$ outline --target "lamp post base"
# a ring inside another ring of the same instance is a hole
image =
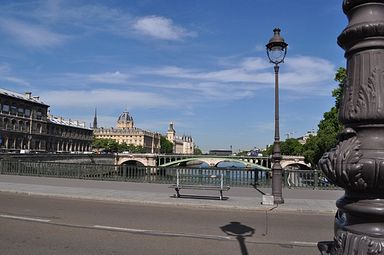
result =
[[[282,194],[282,168],[280,164],[280,155],[275,161],[272,167],[272,194],[274,197],[274,204],[283,204],[284,202],[284,200]]]
[[[281,197],[274,197],[274,204],[284,204],[284,199]]]

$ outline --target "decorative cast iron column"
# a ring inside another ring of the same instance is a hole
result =
[[[345,128],[336,147],[324,155],[319,162],[320,167],[331,182],[345,189],[345,195],[336,201],[338,209],[335,220],[335,235],[333,243],[328,251],[331,254],[352,254],[356,255],[375,254],[384,254],[384,0],[344,0],[343,9],[349,20],[349,24],[338,38],[338,43],[345,51],[345,56],[347,60],[347,81],[344,88],[342,103],[340,110],[339,117]]]

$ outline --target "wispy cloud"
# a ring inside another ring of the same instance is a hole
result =
[[[28,86],[31,84],[25,80],[21,78],[14,76],[12,73],[11,67],[6,63],[2,63],[1,65],[0,63],[0,80],[5,81],[10,83],[19,85],[24,86]]]
[[[18,18],[17,20],[3,19],[0,24],[2,29],[22,42],[29,42],[33,46],[37,47],[54,46],[63,42],[67,37],[54,31],[57,27],[64,27],[68,33],[81,30],[83,35],[98,33],[102,32],[108,34],[113,34],[122,37],[148,37],[153,39],[177,41],[190,37],[195,37],[197,33],[186,29],[182,26],[175,23],[172,19],[161,16],[137,16],[133,15],[128,11],[124,11],[99,4],[75,4],[64,1],[53,0],[40,2],[17,4],[10,4],[0,9],[1,16],[6,17],[11,13]],[[32,21],[34,25],[21,22],[25,20]],[[71,34],[75,38],[78,34]],[[26,7],[30,10],[26,12]]]
[[[88,75],[89,81],[91,83],[93,82],[97,83],[112,84],[123,84],[128,82],[130,76],[126,74],[125,74],[118,71],[111,73],[112,72],[108,72],[99,74],[94,74]]]
[[[175,66],[164,66],[159,68],[145,69],[141,70],[143,74],[167,77],[171,79],[181,79],[190,81],[188,82],[199,81],[205,82],[205,84],[217,84],[219,92],[226,83],[231,84],[237,90],[243,88],[249,92],[251,83],[254,90],[273,86],[274,78],[273,68],[265,59],[259,58],[243,58],[234,63],[231,68],[211,70],[205,70],[187,69]],[[319,93],[329,93],[329,88],[333,86],[333,77],[336,69],[334,65],[327,60],[319,58],[307,56],[294,56],[287,59],[285,63],[281,65],[280,72],[281,89],[289,90],[301,94],[313,95]]]
[[[83,90],[69,90],[47,91],[42,91],[40,94],[41,97],[46,99],[46,103],[55,105],[55,107],[70,107],[72,108],[88,106],[95,107],[93,106],[107,107],[114,105],[120,105],[125,106],[129,109],[139,107],[147,108],[160,107],[169,107],[173,105],[172,100],[160,95],[154,93],[138,92],[122,90],[106,89],[98,89],[89,91]]]
[[[37,25],[28,24],[20,21],[9,19],[2,18],[4,19],[0,19],[0,29],[10,36],[18,43],[28,47],[36,48],[40,48],[53,47],[61,44],[69,38],[68,36],[53,32],[41,26]]]
[[[129,70],[86,74],[74,73],[59,74],[48,77],[44,83],[55,84],[56,88],[66,87],[67,83],[74,84],[79,88],[88,89],[95,89],[94,85],[100,88],[105,88],[109,85],[119,86],[112,90],[108,89],[106,95],[119,98],[126,93],[135,100],[140,97],[146,100],[157,102],[162,98],[166,103],[161,105],[167,106],[174,98],[179,98],[180,93],[188,94],[187,98],[181,99],[193,105],[198,105],[207,100],[214,101],[230,101],[239,100],[256,96],[258,90],[267,89],[272,89],[274,85],[273,66],[261,58],[242,58],[233,64],[232,68],[211,70],[207,69],[190,69],[174,66],[165,66],[157,68],[139,67]],[[325,59],[303,56],[290,57],[281,67],[280,80],[280,89],[289,93],[285,96],[298,98],[323,95],[327,97],[334,86],[333,77],[335,70],[335,66]],[[133,96],[133,92],[121,92],[123,89],[135,90],[137,94]],[[155,95],[162,95],[155,98],[148,97],[148,95]],[[91,92],[100,95],[100,90]],[[118,105],[119,100],[110,102]],[[104,97],[100,97],[101,101],[108,100]],[[76,96],[67,95],[73,100]],[[45,78],[39,78],[40,82]],[[90,96],[86,96],[88,101]]]
[[[137,19],[135,23],[133,24],[133,28],[139,33],[145,35],[158,39],[169,40],[180,40],[186,37],[189,37],[197,35],[193,32],[189,32],[184,28],[175,24],[172,20],[164,17],[158,16],[144,16],[146,17],[141,17]]]

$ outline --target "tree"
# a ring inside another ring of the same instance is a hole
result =
[[[195,146],[194,149],[194,155],[202,155],[203,154],[201,150],[198,146]]]
[[[283,143],[282,141],[280,147],[281,153],[283,155],[302,155],[303,150],[303,146],[298,140],[293,138],[288,138],[290,139],[286,139]]]
[[[160,153],[169,154],[173,152],[173,143],[169,141],[166,137],[162,136],[160,138],[160,144],[161,148],[160,149]]]
[[[341,104],[343,91],[347,76],[346,73],[346,69],[341,67],[337,71],[335,75],[335,81],[338,81],[339,83],[338,87],[332,91],[332,96],[335,97],[335,105],[329,111],[324,113],[323,118],[320,122],[318,126],[319,127],[317,135],[309,138],[304,146],[303,154],[307,163],[311,163],[312,166],[317,166],[317,163],[325,152],[336,146],[338,142],[338,136],[343,129],[343,124],[338,120],[339,110]]]
[[[103,150],[107,152],[119,152],[128,151],[131,153],[145,153],[146,151],[144,147],[140,145],[135,146],[137,145],[130,144],[128,145],[124,142],[120,144],[116,141],[112,139],[102,139],[96,138],[93,140],[92,147],[95,149],[99,150]]]

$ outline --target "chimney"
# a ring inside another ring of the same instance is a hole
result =
[[[32,95],[32,92],[25,92],[25,98],[27,99],[31,99]]]

